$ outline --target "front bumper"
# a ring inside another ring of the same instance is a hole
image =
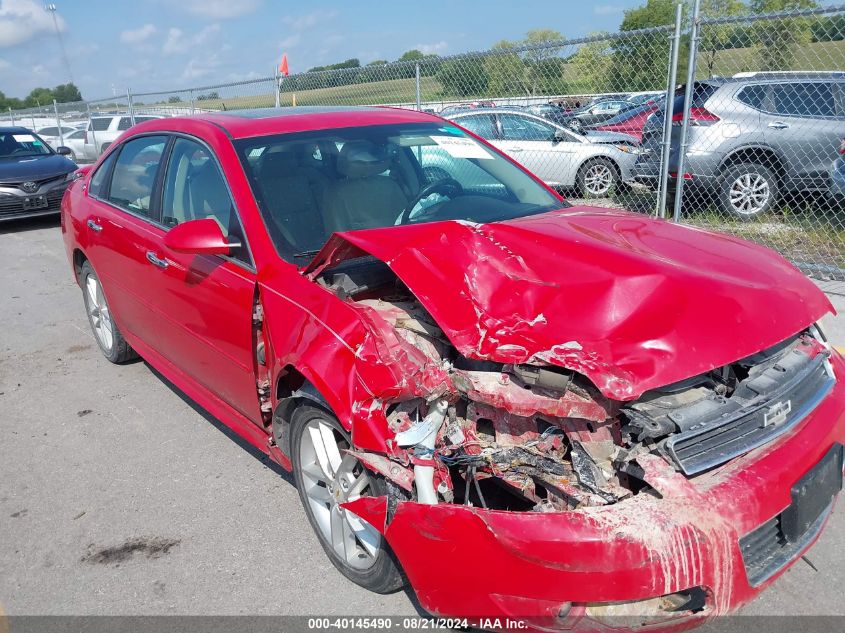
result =
[[[363,498],[346,506],[381,530],[401,563],[424,609],[440,615],[478,620],[493,617],[525,619],[542,629],[553,630],[595,623],[574,608],[564,619],[558,615],[566,604],[645,600],[699,587],[707,593],[704,611],[679,616],[666,625],[692,625],[710,617],[730,612],[751,600],[804,552],[818,537],[830,509],[804,534],[805,540],[782,555],[787,557],[767,571],[765,577],[750,578],[746,565],[748,536],[779,517],[792,503],[791,488],[837,444],[845,443],[845,362],[835,354],[832,362],[838,381],[832,391],[797,427],[772,442],[692,480],[675,473],[660,486],[661,499],[644,493],[612,506],[557,513],[518,513],[444,504],[433,506],[401,501],[388,522],[385,498]]]
[[[60,212],[61,200],[70,182],[63,179],[45,183],[34,192],[28,193],[14,186],[0,185],[0,222],[4,221],[56,214]]]

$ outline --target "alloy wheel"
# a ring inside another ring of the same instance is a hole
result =
[[[751,216],[761,213],[766,207],[771,195],[771,190],[768,180],[758,173],[746,173],[737,177],[730,186],[729,193],[729,202],[734,211],[740,215]]]
[[[310,509],[321,534],[340,560],[353,569],[364,570],[371,568],[375,564],[381,545],[381,536],[375,528],[355,515],[343,509],[340,505],[370,494],[371,481],[367,472],[357,459],[340,451],[348,447],[348,442],[330,425],[323,420],[314,418],[306,424],[299,447],[300,466],[305,493]]]
[[[589,166],[584,174],[584,188],[588,194],[595,195],[604,195],[609,191],[613,183],[614,177],[612,170],[609,166],[603,163],[596,163]]]
[[[100,344],[107,351],[111,351],[114,343],[114,335],[112,322],[110,312],[98,280],[94,275],[87,275],[86,282],[87,307],[92,326]]]

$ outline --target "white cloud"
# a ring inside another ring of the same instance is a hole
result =
[[[180,29],[175,27],[169,28],[167,38],[163,46],[162,51],[165,55],[172,55],[185,53],[207,44],[211,42],[220,34],[221,28],[219,24],[214,24],[204,28],[195,34],[187,34]]]
[[[136,29],[125,30],[120,33],[120,41],[127,44],[139,44],[144,42],[155,35],[157,32],[157,28],[152,24],[148,23]]]
[[[598,5],[594,7],[594,13],[597,15],[610,15],[624,12],[624,7],[616,5]]]
[[[0,58],[0,70],[4,70],[8,69],[13,66],[10,62],[4,59]]]
[[[168,3],[171,7],[180,8],[196,16],[213,20],[229,19],[242,16],[253,12],[261,5],[263,0],[180,0],[176,2]]]
[[[189,61],[184,70],[182,76],[183,80],[195,80],[209,75],[215,72],[221,64],[219,57],[216,53],[206,56],[193,58]]]
[[[334,10],[319,10],[308,14],[297,16],[287,16],[283,18],[283,22],[292,28],[297,31],[301,31],[313,28],[319,24],[331,20],[337,16],[338,12]]]
[[[283,39],[279,42],[279,48],[283,50],[294,48],[299,44],[301,40],[301,36],[297,33],[287,37]]]
[[[418,50],[424,54],[438,54],[444,51],[449,47],[446,41],[441,41],[436,43],[430,44],[417,44],[414,48]]]
[[[44,8],[41,2],[34,0],[1,0],[0,5],[0,47],[11,47],[27,41],[41,33],[53,31],[53,18]],[[56,15],[58,28],[61,32],[66,29],[65,21],[60,15]]]

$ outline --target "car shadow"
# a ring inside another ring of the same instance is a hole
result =
[[[295,486],[293,475],[278,464],[270,459],[270,457],[249,443],[193,400],[177,386],[146,361],[142,361],[153,375],[155,376],[186,404],[218,430],[248,453],[291,485]]]
[[[0,223],[0,234],[19,233],[43,229],[60,228],[60,217],[57,212],[55,215],[44,216],[32,218],[26,218],[14,220],[7,220]]]

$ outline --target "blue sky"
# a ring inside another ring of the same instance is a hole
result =
[[[534,0],[530,3],[515,3],[511,0],[440,0],[379,2],[374,0],[293,2],[268,0],[56,0],[57,16],[75,81],[86,98],[104,97],[131,87],[134,92],[206,85],[270,75],[282,52],[287,50],[292,73],[357,56],[364,63],[380,58],[393,60],[411,47],[445,55],[486,48],[500,39],[518,39],[531,28],[555,28],[568,37],[578,37],[597,30],[616,30],[626,9],[640,4],[642,0],[609,0],[605,2],[581,2],[570,0]],[[0,89],[8,96],[24,97],[34,86],[53,86],[68,81],[51,17],[44,10],[42,0],[0,0]]]

